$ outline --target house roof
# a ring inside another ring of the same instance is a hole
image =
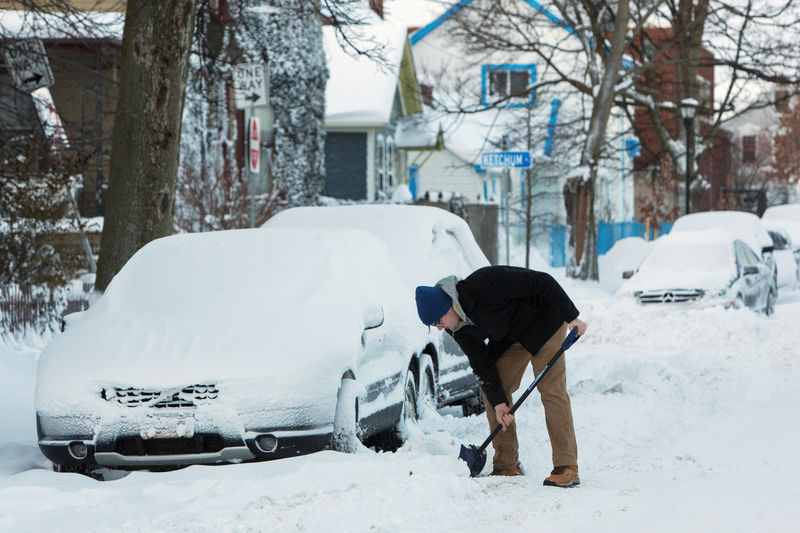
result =
[[[361,50],[373,49],[376,45],[382,47],[383,65],[369,57],[357,53],[347,44],[340,44],[335,26],[323,27],[323,39],[330,75],[326,88],[326,108],[325,121],[326,127],[342,128],[353,127],[385,127],[389,122],[395,95],[399,87],[398,80],[403,54],[407,41],[407,31],[405,27],[376,18],[374,23],[357,26],[354,30],[358,35],[347,35],[349,40]]]
[[[124,14],[115,12],[85,12],[68,14],[50,13],[44,13],[16,10],[0,10],[0,38],[12,38],[16,39],[37,37],[41,39],[113,39],[122,40],[124,23]]]
[[[413,33],[410,39],[412,45],[416,44],[437,28],[443,23],[451,18],[462,9],[471,4],[475,0],[460,0],[453,4],[439,17]],[[546,17],[552,22],[566,31],[570,34],[575,35],[574,29],[564,21],[542,6],[542,4],[535,0],[525,0],[531,7]]]

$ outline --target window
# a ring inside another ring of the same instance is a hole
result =
[[[742,163],[751,163],[755,162],[756,156],[756,138],[754,135],[742,136]]]
[[[535,65],[483,65],[482,70],[482,104],[487,107],[500,100],[508,98],[499,104],[503,107],[532,107],[535,102],[535,91],[526,92],[525,89],[532,83],[536,81],[536,72]]]
[[[376,138],[376,182],[378,192],[383,192],[385,189],[385,139],[382,134],[378,134]]]
[[[392,137],[386,137],[386,185],[390,191],[395,187],[395,167],[396,155],[394,141]]]

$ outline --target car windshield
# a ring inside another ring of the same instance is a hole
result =
[[[733,263],[734,254],[730,243],[720,241],[714,242],[700,241],[696,242],[664,241],[655,246],[652,252],[645,260],[640,268],[641,271],[707,271],[729,269]]]

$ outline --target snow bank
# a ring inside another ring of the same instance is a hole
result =
[[[626,271],[635,271],[653,248],[655,241],[646,241],[639,237],[629,237],[618,240],[607,253],[598,257],[599,277],[600,286],[611,292],[615,292],[624,281],[622,274]]]

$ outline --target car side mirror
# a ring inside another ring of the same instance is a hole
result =
[[[625,279],[629,279],[633,276],[634,272],[633,270],[627,270],[629,271],[624,271],[622,274],[622,278]]]
[[[363,316],[364,328],[365,330],[377,328],[383,324],[384,320],[384,311],[381,305],[377,303],[366,303],[363,308]]]
[[[758,274],[759,270],[757,266],[751,265],[749,266],[745,266],[743,270],[744,275],[747,275]]]

